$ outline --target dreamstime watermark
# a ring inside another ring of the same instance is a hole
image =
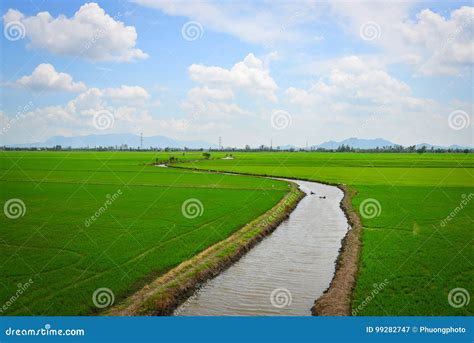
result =
[[[7,218],[12,219],[17,219],[24,216],[26,212],[26,206],[24,202],[20,199],[16,198],[12,198],[12,199],[7,200],[4,205],[4,213]]]
[[[5,335],[8,336],[85,336],[85,329],[53,329],[50,324],[45,324],[44,326],[38,329],[26,328],[28,329],[23,328],[19,329],[10,327],[5,330]]]
[[[382,34],[382,31],[380,26],[377,22],[373,21],[367,21],[360,26],[359,31],[360,36],[363,40],[370,41],[380,38]]]
[[[95,290],[92,296],[92,301],[95,306],[100,309],[112,306],[115,300],[114,294],[112,290],[108,288],[103,287]]]
[[[0,136],[6,133],[19,121],[25,118],[27,113],[31,111],[34,105],[32,101],[30,101],[24,106],[19,106],[15,116],[7,122],[0,132]]]
[[[292,300],[292,295],[290,291],[288,289],[284,288],[276,288],[271,292],[270,297],[270,301],[272,305],[273,306],[277,308],[282,308],[286,307],[291,306]]]
[[[10,297],[0,308],[0,314],[1,314],[7,311],[20,297],[34,282],[31,278],[25,283],[23,285],[22,283],[18,283],[16,293]]]
[[[207,281],[198,287],[195,291],[192,296],[191,296],[181,305],[177,308],[173,315],[175,316],[179,316],[196,298],[200,295],[204,288],[208,285],[209,281],[208,279]]]
[[[121,190],[121,188],[111,195],[109,194],[106,195],[106,200],[102,206],[100,206],[98,210],[91,216],[85,220],[84,224],[87,228],[94,222],[104,213],[105,213],[108,208],[123,194]]]
[[[294,201],[295,201],[299,194],[293,193],[287,198],[286,198],[282,205],[277,207],[268,217],[264,219],[262,224],[265,226],[270,225],[280,216],[286,211],[287,206],[288,206]]]
[[[432,54],[430,56],[424,63],[417,68],[417,72],[420,71],[433,60],[436,61],[437,58],[441,58],[439,57],[444,54],[462,32],[464,32],[465,28],[469,28],[472,24],[473,19],[474,21],[474,16],[470,16],[468,20],[467,20],[462,24],[456,28],[457,29],[449,34],[447,39],[445,40],[443,45]]]
[[[24,38],[26,33],[26,29],[24,25],[24,24],[19,21],[12,21],[7,23],[4,27],[4,35],[7,40],[12,41],[16,41]]]
[[[202,24],[196,21],[188,21],[182,26],[181,33],[183,38],[188,41],[194,41],[203,37],[204,30]]]
[[[382,210],[380,202],[378,200],[371,198],[369,198],[362,201],[359,207],[359,211],[362,217],[366,219],[372,219],[381,215]]]
[[[114,125],[115,120],[114,116],[110,111],[106,110],[101,110],[94,115],[93,118],[92,122],[94,127],[99,130],[104,130],[111,129]]]
[[[182,215],[186,218],[190,219],[194,219],[198,217],[203,215],[204,211],[204,207],[202,203],[199,199],[191,198],[183,202],[181,209]]]
[[[358,135],[362,135],[365,130],[367,129],[368,125],[372,123],[377,123],[375,122],[380,121],[381,114],[386,110],[388,104],[387,103],[383,103],[383,104],[376,108],[363,123],[359,126],[358,125],[357,131]]]
[[[448,215],[447,217],[441,220],[440,225],[441,227],[445,227],[447,224],[449,222],[461,212],[474,197],[474,193],[469,193],[468,195],[464,194],[461,196],[462,200],[460,201],[459,205],[454,208]]]
[[[279,130],[283,130],[291,126],[292,122],[292,118],[291,114],[283,110],[277,110],[272,113],[270,121],[271,121],[271,125],[274,129]]]
[[[303,15],[303,13],[299,12],[295,12],[288,16],[287,19],[281,27],[280,32],[284,32],[285,31],[294,23],[297,18]]]
[[[468,305],[470,301],[470,295],[468,291],[466,289],[462,288],[454,288],[449,292],[448,297],[448,301],[449,305],[455,308],[460,308]]]
[[[110,31],[109,29],[99,28],[101,29],[96,29],[93,33],[92,37],[84,44],[84,48],[82,52],[86,50],[88,50],[94,45]],[[112,18],[113,21],[116,21],[123,16],[121,12],[117,12],[119,13],[113,17]]]
[[[469,127],[470,125],[470,118],[467,112],[460,110],[456,110],[452,112],[451,112],[448,118],[448,123],[450,128],[454,130],[461,130]]]
[[[377,283],[373,284],[373,288],[370,294],[366,297],[364,299],[356,308],[352,309],[352,316],[355,316],[367,306],[389,283],[389,279],[385,279],[385,280],[379,283]]]

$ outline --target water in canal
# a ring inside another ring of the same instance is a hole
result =
[[[347,232],[348,226],[347,219],[340,208],[343,192],[336,187],[312,182],[290,180],[297,183],[307,195],[298,205],[287,220],[280,224],[278,228],[228,269],[204,285],[190,298],[175,311],[175,315],[197,316],[210,315],[223,316],[298,315],[309,315],[314,302],[328,287],[335,271],[335,264],[341,244],[341,240]]]

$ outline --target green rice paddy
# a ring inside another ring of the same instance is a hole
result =
[[[116,303],[151,279],[163,273],[211,245],[223,239],[275,205],[289,189],[287,183],[260,178],[241,176],[230,176],[156,167],[147,165],[158,157],[168,158],[169,154],[110,152],[97,153],[37,152],[1,152],[0,195],[2,206],[10,199],[20,199],[24,204],[24,212],[3,211],[0,220],[0,308],[2,315],[80,315],[89,314],[99,310],[92,300],[94,291],[105,287],[112,291]],[[184,203],[189,200],[189,207],[182,208]]]
[[[473,232],[474,226],[474,155],[470,154],[313,153],[297,152],[299,153],[270,152],[266,153],[236,153],[234,161],[218,159],[180,165],[198,168],[306,179],[337,184],[346,184],[357,190],[358,194],[353,200],[354,209],[366,215],[361,217],[363,225],[362,248],[358,278],[352,303],[353,315],[472,315],[474,311],[473,301],[466,305],[467,297],[473,294],[474,266]],[[370,207],[359,207],[364,200],[375,205],[375,212],[370,212]]]
[[[306,153],[302,152],[234,153],[235,160],[223,160],[224,153],[211,153],[211,160],[200,160],[202,153],[62,152],[1,152],[0,179],[2,205],[11,199],[20,199],[25,205],[24,214],[15,219],[2,215],[0,221],[0,310],[2,315],[83,315],[99,311],[92,301],[94,290],[106,287],[113,291],[116,303],[152,279],[229,235],[276,204],[288,190],[287,183],[254,177],[222,175],[184,169],[162,168],[148,165],[158,159],[167,159],[172,155],[188,163],[177,163],[179,167],[295,178],[349,185],[358,192],[352,203],[363,221],[362,250],[357,283],[351,304],[356,315],[473,315],[473,302],[459,306],[452,290],[464,289],[468,295],[473,295],[474,261],[473,239],[474,197],[474,156],[470,154]],[[183,214],[183,204],[190,199],[199,199],[197,213]],[[360,205],[366,200],[375,205],[375,213]],[[27,290],[18,296],[18,290],[31,280]]]

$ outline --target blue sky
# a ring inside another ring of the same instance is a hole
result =
[[[412,2],[238,1],[95,1],[3,1],[1,10],[3,19],[0,117],[2,144],[10,144],[42,141],[54,135],[68,136],[125,132],[204,140],[215,143],[221,135],[225,146],[235,146],[268,144],[272,138],[274,145],[318,144],[329,139],[338,140],[354,136],[365,138],[382,137],[405,145],[420,143],[473,145],[472,115],[473,109],[474,9],[469,2]]]

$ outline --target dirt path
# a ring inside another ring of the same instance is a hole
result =
[[[203,283],[226,269],[252,248],[256,244],[276,229],[281,222],[285,220],[303,197],[304,193],[300,191],[296,184],[292,183],[290,192],[283,197],[277,205],[224,240],[208,248],[194,257],[182,263],[178,266],[152,282],[103,314],[108,315],[128,316],[141,315],[169,315]]]
[[[341,207],[346,215],[351,226],[343,240],[337,264],[336,271],[330,286],[322,296],[316,300],[312,310],[313,315],[322,316],[351,316],[351,307],[352,293],[355,286],[358,269],[358,265],[361,246],[361,232],[362,228],[360,219],[356,212],[352,209],[351,199],[357,193],[345,186],[338,186],[344,193],[344,197],[341,203]]]

